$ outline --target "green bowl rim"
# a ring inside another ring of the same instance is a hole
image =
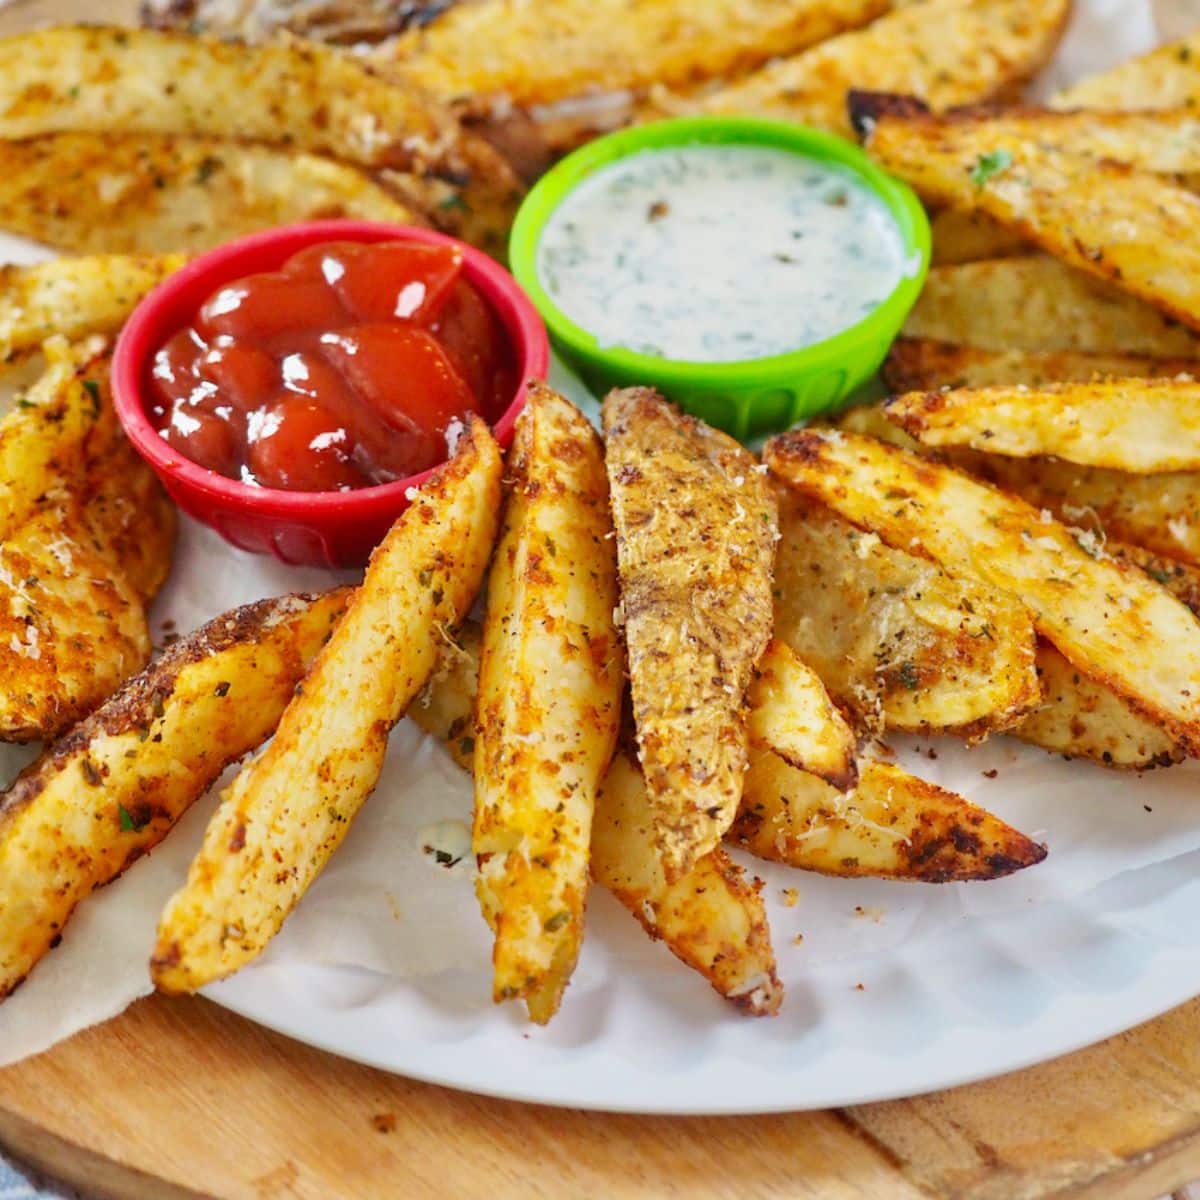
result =
[[[671,385],[714,388],[749,387],[852,360],[860,346],[884,338],[890,344],[917,299],[930,266],[932,232],[923,206],[909,186],[880,169],[860,148],[844,138],[816,128],[761,118],[734,116],[700,116],[664,120],[606,135],[576,150],[550,169],[528,193],[516,216],[509,239],[510,269],[542,316],[554,338],[571,354],[605,370]],[[649,149],[703,143],[773,146],[851,170],[886,203],[899,228],[908,252],[919,256],[918,269],[904,276],[892,293],[862,320],[817,343],[777,355],[730,362],[700,362],[647,355],[621,347],[599,345],[594,335],[565,315],[542,286],[537,269],[537,247],[544,227],[565,196],[596,170],[618,160]]]

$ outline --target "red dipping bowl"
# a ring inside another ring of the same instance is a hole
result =
[[[218,474],[183,457],[162,438],[147,414],[147,381],[154,354],[168,338],[192,322],[203,302],[219,287],[247,275],[278,270],[294,254],[310,245],[332,241],[401,241],[454,245],[462,252],[464,276],[498,317],[512,345],[519,383],[510,403],[492,429],[500,445],[507,448],[530,381],[546,377],[549,349],[546,331],[534,307],[508,272],[485,254],[452,238],[422,228],[352,220],[324,220],[271,229],[224,244],[194,259],[147,294],[131,315],[117,341],[111,368],[115,410],[130,441],[155,472],[180,508],[243,550],[272,555],[289,564],[339,568],[361,566],[408,504],[411,489],[419,487],[437,467],[409,478],[351,491],[297,492],[252,486]]]

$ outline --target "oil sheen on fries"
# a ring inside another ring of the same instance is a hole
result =
[[[158,843],[225,767],[269,736],[310,659],[322,645],[346,603],[348,588],[317,597],[291,596],[262,601],[220,616],[170,647],[147,671],[128,683],[91,716],[44,752],[0,799],[0,998],[9,994],[59,939],[75,907],[97,888],[114,880],[127,866]]]
[[[1200,625],[1186,608],[1142,573],[1088,553],[1071,531],[1023,501],[1000,492],[960,472],[867,437],[842,432],[805,430],[772,439],[765,454],[773,472],[893,545],[938,561],[946,570],[1003,591],[1030,608],[1039,632],[1077,668],[1118,693],[1163,726],[1191,752],[1200,747]]]
[[[506,469],[511,484],[489,582],[478,690],[473,847],[478,866],[476,893],[494,935],[494,999],[523,998],[534,1021],[544,1024],[555,1014],[582,945],[592,819],[597,788],[613,754],[620,723],[623,669],[620,639],[613,620],[617,601],[616,568],[602,446],[589,421],[562,397],[540,384],[533,389],[518,422]]]
[[[343,839],[353,819],[377,782],[390,730],[434,669],[440,643],[465,615],[478,590],[496,534],[501,467],[500,454],[484,422],[472,416],[453,458],[430,477],[373,555],[362,586],[283,717],[268,749],[234,779],[213,819],[184,886],[166,906],[150,971],[157,987],[167,992],[190,992],[237,969],[259,955]]]
[[[771,630],[771,581],[777,528],[773,497],[755,459],[729,437],[674,409],[649,388],[610,392],[603,405],[607,466],[618,552],[619,578],[638,752],[657,819],[657,832],[668,881],[677,881],[697,858],[716,846],[737,812],[746,757],[746,736],[742,716],[744,697]]]

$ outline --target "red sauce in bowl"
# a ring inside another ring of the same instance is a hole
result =
[[[332,242],[311,246],[292,256],[279,271],[252,275],[220,287],[202,305],[192,325],[171,337],[154,355],[149,382],[149,415],[166,442],[195,463],[225,476],[269,488],[313,492],[357,489],[413,476],[446,460],[448,431],[469,411],[494,422],[509,402],[517,382],[513,353],[498,320],[462,273],[462,254],[456,247],[399,242]]]

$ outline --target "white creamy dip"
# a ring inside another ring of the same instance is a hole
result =
[[[695,145],[643,151],[597,170],[565,197],[544,228],[538,247],[538,277],[558,307],[606,347],[617,346],[660,357],[694,362],[729,362],[784,353],[813,344],[855,324],[885,300],[917,263],[908,261],[902,235],[886,205],[851,172],[769,146]]]

